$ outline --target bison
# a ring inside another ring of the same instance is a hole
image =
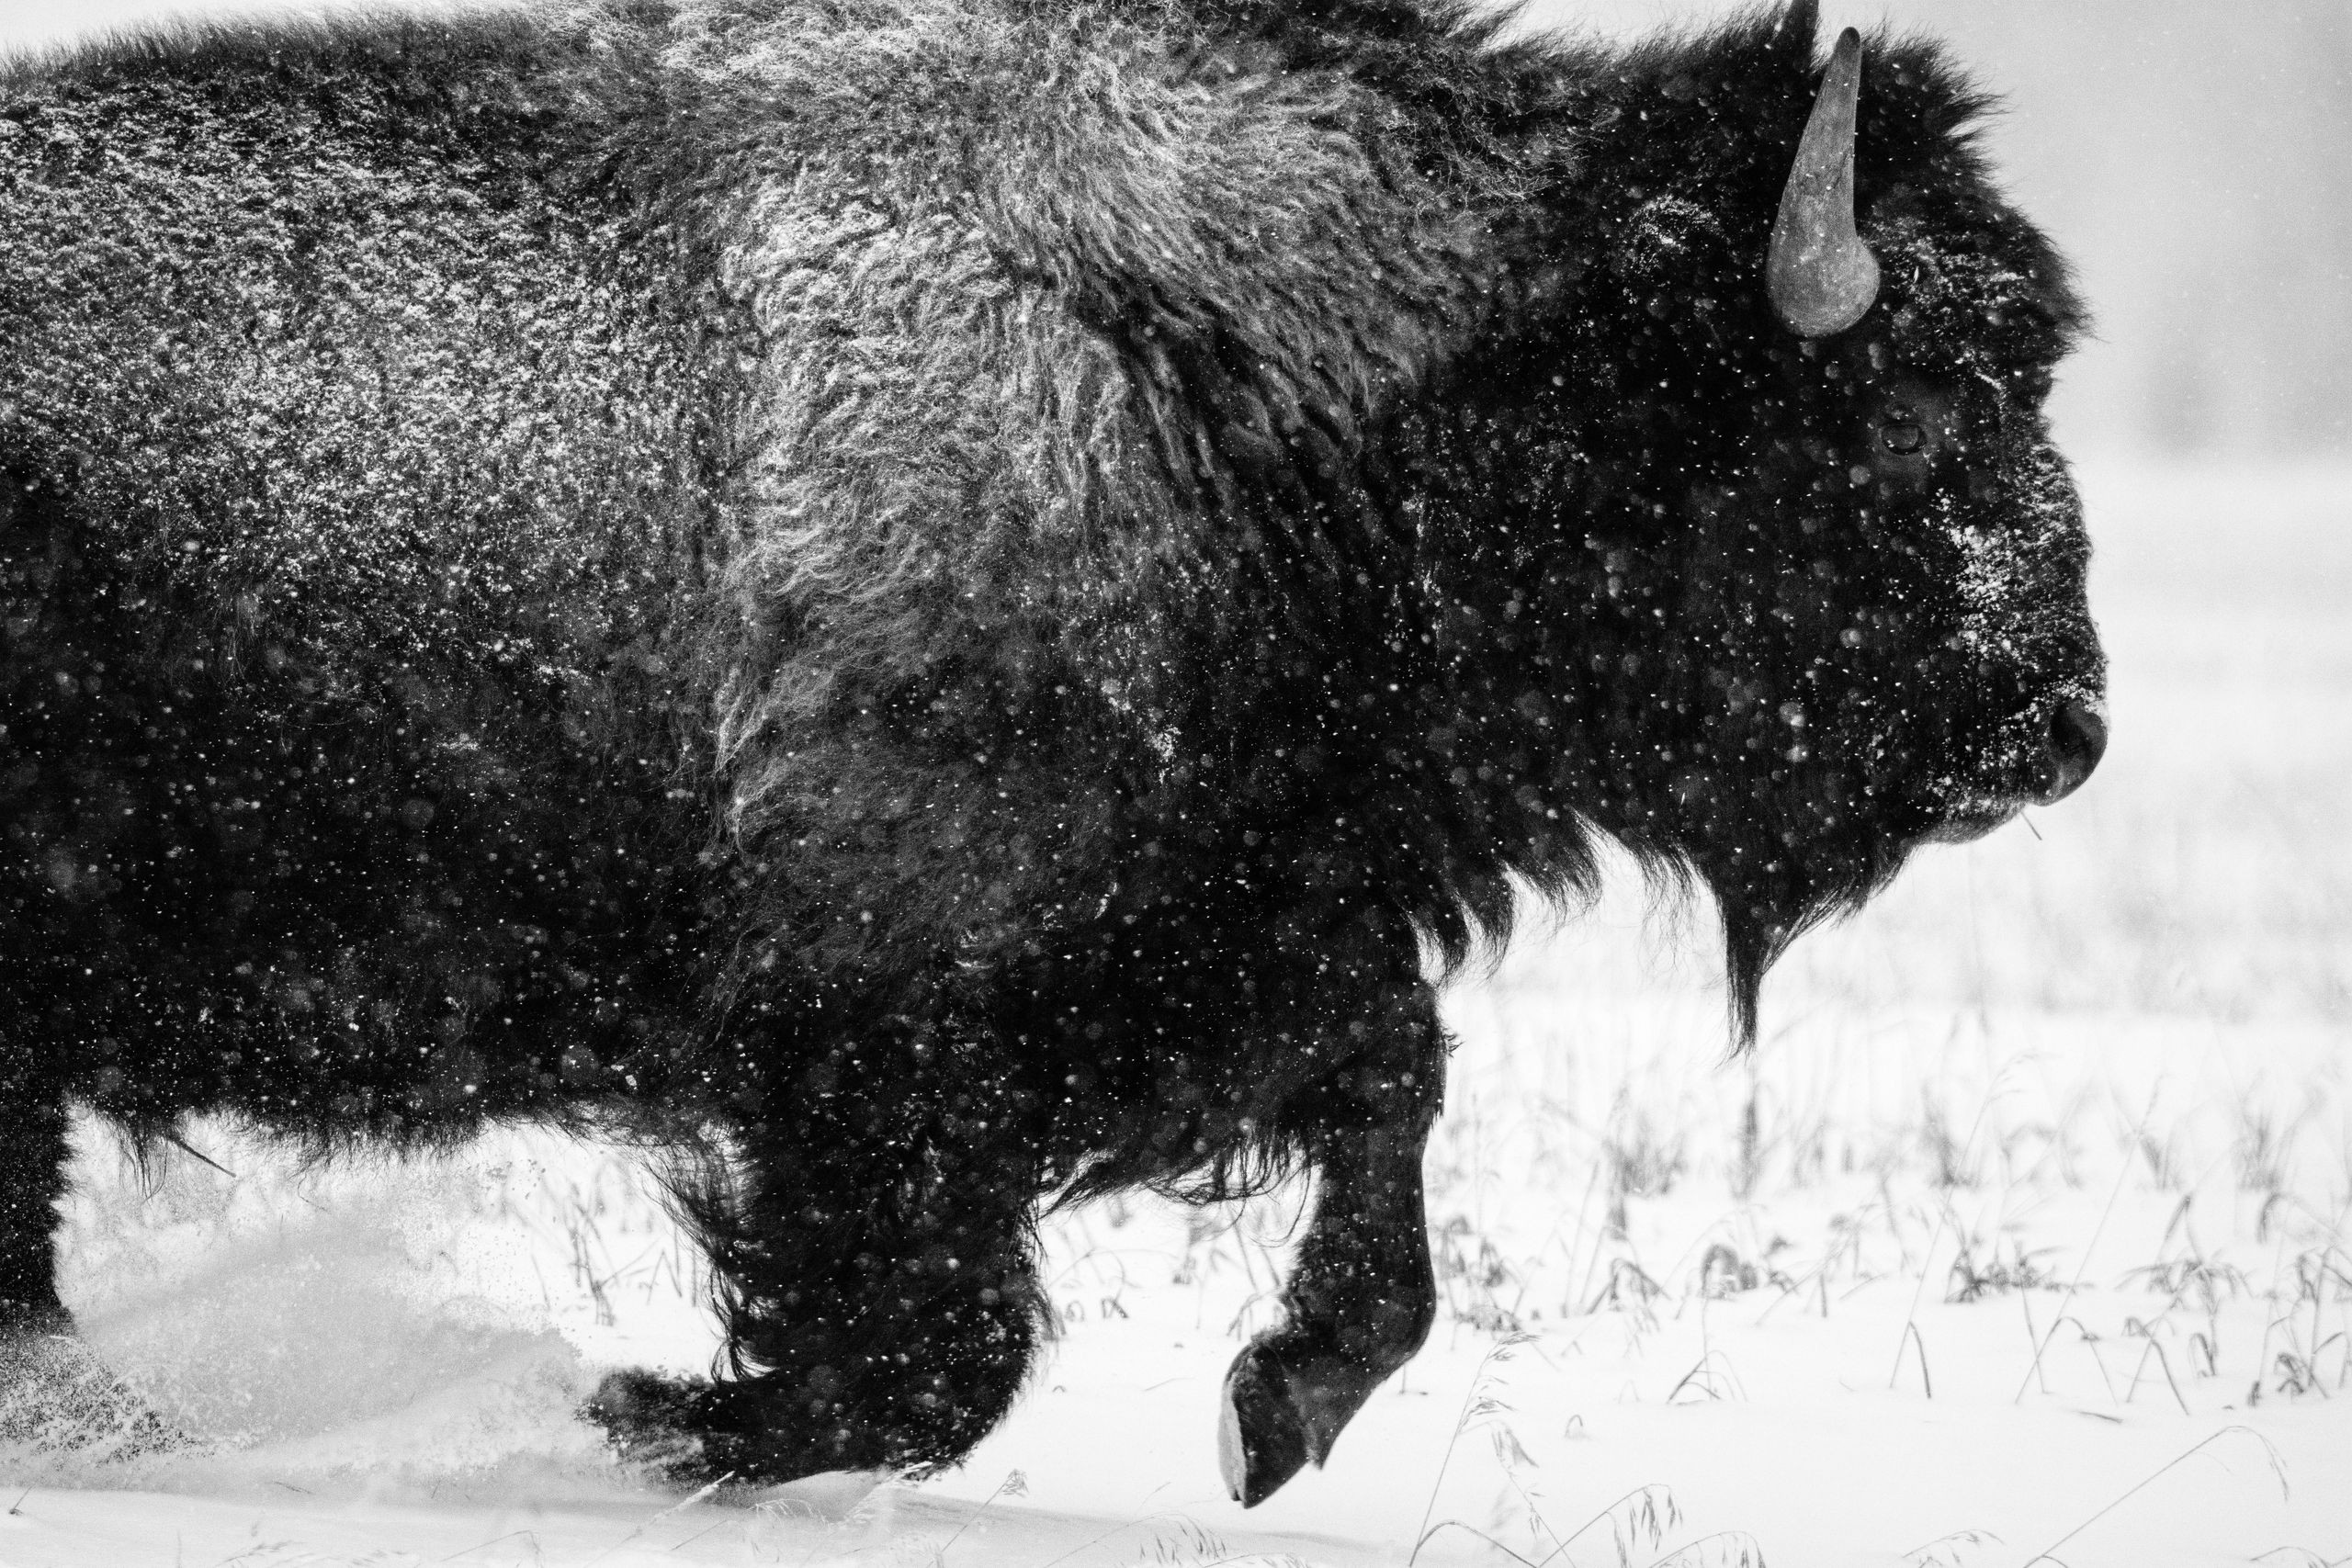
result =
[[[1234,1496],[1253,1505],[1312,1461],[1425,1337],[1435,1311],[1419,1167],[1448,1060],[1432,980],[1509,930],[1516,890],[1587,891],[1603,839],[1718,902],[1740,1042],[1769,963],[1796,933],[1880,888],[1916,845],[1979,834],[2085,780],[2106,733],[2079,505],[2041,409],[2083,314],[2060,256],[1996,189],[1970,132],[1984,104],[1929,43],[1819,37],[1811,3],[1629,48],[1531,36],[1448,0],[585,0],[475,17],[183,28],[13,63],[0,76],[0,1309],[8,1378],[39,1381],[71,1344],[51,1258],[73,1104],[152,1145],[193,1112],[229,1112],[322,1155],[363,1140],[426,1147],[515,1119],[616,1133],[651,1150],[710,1260],[727,1348],[707,1380],[615,1372],[586,1405],[623,1453],[685,1481],[953,1464],[1008,1411],[1047,1321],[1032,1242],[1039,1207],[1136,1186],[1203,1199],[1312,1168],[1317,1193],[1277,1326],[1242,1349],[1224,1387],[1221,1458]]]

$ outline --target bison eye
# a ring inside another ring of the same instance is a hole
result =
[[[1919,452],[1927,443],[1927,432],[1921,424],[1910,419],[1898,415],[1887,423],[1883,432],[1883,438],[1889,450],[1900,455],[1911,455]]]

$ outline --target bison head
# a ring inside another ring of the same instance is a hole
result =
[[[1660,43],[1603,74],[1583,113],[1589,128],[1510,276],[1520,324],[1464,392],[1465,446],[1495,453],[1446,512],[1508,600],[1461,604],[1522,682],[1544,671],[1519,703],[1572,736],[1565,790],[1580,814],[1655,863],[1694,868],[1721,902],[1739,1026],[1751,1038],[1760,975],[1792,935],[1879,887],[1914,845],[1977,836],[2081,784],[2103,750],[2103,660],[2085,601],[2087,547],[2075,491],[2050,439],[2041,405],[2082,319],[2063,261],[1989,180],[1968,132],[1984,106],[1928,46],[1841,38],[1819,70],[1812,6],[1691,42]]]

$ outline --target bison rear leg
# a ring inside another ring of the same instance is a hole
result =
[[[69,1155],[68,1121],[62,1093],[28,1090],[28,1077],[20,1067],[12,1077],[7,1055],[0,1052],[0,1441],[128,1457],[187,1440],[102,1366],[75,1333],[74,1323],[57,1293],[54,1242]]]
[[[841,1122],[859,1120],[835,1104],[826,1116],[751,1138],[726,1177],[686,1192],[686,1206],[709,1248],[728,1341],[714,1379],[681,1379],[635,1371],[607,1377],[586,1411],[609,1430],[618,1449],[684,1483],[778,1483],[828,1472],[933,1470],[960,1461],[1011,1409],[1043,1333],[1043,1293],[1035,1275],[1031,1235],[1036,1181],[1027,1158],[948,1128],[907,1126],[913,1093],[873,1117],[900,1135],[843,1141]]]
[[[56,1292],[53,1237],[60,1222],[56,1206],[65,1189],[64,1168],[68,1157],[67,1120],[62,1095],[45,1093],[0,1069],[0,1378],[15,1354],[10,1347],[45,1337],[71,1333],[73,1324]],[[7,1054],[0,1052],[0,1068],[7,1063]]]
[[[1257,1337],[1234,1362],[1226,1380],[1219,1431],[1219,1463],[1229,1495],[1248,1507],[1265,1500],[1308,1463],[1322,1466],[1340,1433],[1374,1392],[1420,1348],[1434,1321],[1437,1297],[1427,1235],[1421,1167],[1430,1117],[1418,1110],[1390,1123],[1331,1134],[1318,1163],[1320,1182],[1314,1213],[1283,1294],[1285,1322]]]

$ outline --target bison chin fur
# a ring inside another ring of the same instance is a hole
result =
[[[616,1373],[589,1406],[624,1455],[690,1482],[955,1464],[1012,1405],[1052,1321],[1035,1264],[1038,1209],[1138,1185],[1196,1200],[1249,1193],[1310,1166],[1317,1193],[1275,1326],[1235,1361],[1216,1429],[1233,1496],[1252,1504],[1329,1455],[1352,1412],[1420,1346],[1437,1310],[1419,1183],[1449,1055],[1434,985],[1510,923],[1516,890],[1588,896],[1604,838],[1662,880],[1703,883],[1722,908],[1735,1040],[1753,1043],[1763,974],[1794,935],[1880,887],[1910,847],[2080,784],[2105,734],[2079,511],[2040,407],[2081,314],[2050,244],[1999,197],[1969,139],[1980,101],[1928,45],[1841,39],[1826,79],[1809,4],[1631,48],[1525,38],[1443,3],[583,0],[514,13],[182,28],[0,66],[0,1343],[70,1333],[51,1260],[72,1102],[156,1141],[193,1112],[233,1112],[316,1149],[446,1142],[503,1119],[605,1131],[645,1146],[711,1258],[728,1348],[707,1379]],[[1784,189],[1844,243],[1842,288],[1793,312]],[[39,1380],[54,1359],[0,1348],[0,1384]]]

